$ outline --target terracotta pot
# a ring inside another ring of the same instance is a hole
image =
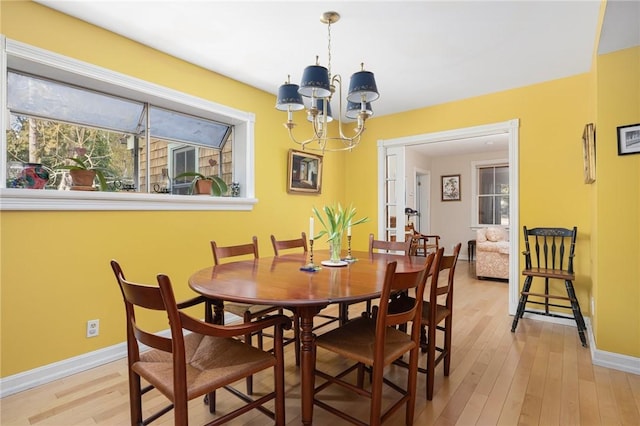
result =
[[[83,188],[93,188],[94,181],[96,176],[96,171],[92,170],[72,169],[70,173],[72,180],[72,189],[76,187]]]
[[[198,179],[195,183],[193,194],[196,195],[211,195],[212,183],[212,181],[203,179]]]

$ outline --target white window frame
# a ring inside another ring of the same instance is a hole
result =
[[[489,226],[485,224],[478,224],[478,169],[485,167],[495,167],[504,166],[511,167],[508,159],[504,158],[496,159],[476,161],[471,161],[471,180],[472,190],[471,213],[470,217],[471,219],[471,229],[475,230]],[[510,191],[509,197],[511,200],[511,189]],[[510,225],[503,228],[509,229]],[[497,227],[502,225],[493,225]],[[509,184],[511,188],[511,180]]]
[[[6,182],[6,133],[9,115],[6,96],[7,69],[10,68],[63,82],[72,82],[77,85],[128,98],[148,102],[158,106],[229,124],[234,127],[233,150],[233,179],[241,185],[241,197],[200,197],[185,195],[171,195],[167,194],[36,190],[30,189],[0,188],[0,210],[157,210],[235,210],[250,211],[258,201],[255,197],[254,138],[255,114],[242,111],[132,77],[6,38],[0,35],[1,50],[0,55],[0,135],[0,182]]]

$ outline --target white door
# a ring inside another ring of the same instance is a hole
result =
[[[389,241],[404,241],[406,217],[404,213],[405,209],[406,187],[405,158],[405,146],[391,147],[381,150],[382,161],[379,161],[379,218],[378,234],[377,239]]]

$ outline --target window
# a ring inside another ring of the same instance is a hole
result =
[[[494,225],[509,226],[509,166],[505,163],[474,163],[473,169],[474,175],[474,211],[473,215],[476,226]]]
[[[168,144],[178,145],[185,150],[195,151],[195,146],[211,147],[199,149],[200,160],[208,160],[212,166],[191,162],[184,171],[192,171],[220,175],[217,158],[221,149],[232,144],[229,140],[231,126],[198,117],[158,108],[146,103],[138,103],[77,87],[9,71],[8,76],[8,89],[7,101],[10,114],[10,126],[7,132],[7,159],[14,164],[41,163],[51,176],[43,189],[50,190],[68,190],[69,170],[62,168],[72,162],[68,158],[77,158],[88,166],[100,169],[105,176],[110,191],[131,190],[141,192],[170,193],[169,162]],[[9,175],[8,188],[30,187],[30,181]],[[147,144],[146,126],[141,123],[148,123],[150,138]],[[231,183],[232,176],[226,175],[227,184]],[[189,194],[188,190],[173,193]]]
[[[2,106],[2,139],[0,194],[2,209],[49,209],[62,210],[91,209],[136,209],[224,209],[249,210],[254,203],[253,162],[253,115],[223,106],[12,41],[7,39],[3,49],[7,59],[3,66],[0,82],[6,89],[6,104]],[[204,174],[221,176],[227,183],[238,182],[241,188],[239,200],[229,201],[215,197],[181,197],[189,193],[190,181],[171,179],[183,171],[194,171]],[[99,195],[70,191],[68,171],[64,166],[72,164],[69,157],[79,157],[104,172],[109,191]],[[42,191],[34,191],[24,180],[22,171],[27,163],[39,163],[50,176]],[[81,203],[67,201],[80,198],[88,200]],[[122,191],[142,194],[124,196]]]

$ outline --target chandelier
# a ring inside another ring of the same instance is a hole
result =
[[[287,112],[288,118],[284,124],[292,141],[301,146],[303,150],[321,151],[339,151],[350,150],[359,144],[361,136],[365,129],[365,121],[372,115],[371,102],[379,98],[379,95],[373,73],[364,69],[364,64],[360,64],[362,69],[351,76],[348,93],[346,99],[347,103],[344,116],[349,119],[356,120],[354,132],[351,136],[346,136],[343,130],[342,122],[343,110],[342,87],[342,80],[339,74],[331,75],[331,25],[337,22],[341,17],[337,12],[329,11],[321,16],[320,21],[328,26],[328,67],[320,66],[316,55],[316,64],[308,66],[304,70],[300,86],[290,82],[290,75],[284,84],[279,87],[276,105],[276,109]],[[296,125],[293,120],[293,112],[301,110],[307,108],[307,119],[311,124],[311,137],[301,141],[295,138],[293,130]],[[338,125],[338,135],[330,136],[328,123],[333,121],[330,102],[337,89],[339,110],[337,115]],[[308,107],[304,104],[303,97],[308,98]]]

